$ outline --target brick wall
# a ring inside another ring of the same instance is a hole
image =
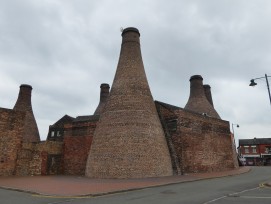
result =
[[[181,161],[176,151],[176,149],[172,139],[172,135],[177,131],[177,124],[178,118],[174,111],[164,107],[159,103],[156,102],[156,108],[162,125],[165,135],[170,154],[171,161],[173,172],[174,175],[178,175],[182,174],[181,167]]]
[[[87,159],[92,141],[93,136],[96,126],[96,124],[98,120],[93,120],[95,121],[83,121],[65,125],[64,142],[64,174],[73,175],[84,175],[85,173]]]
[[[24,124],[25,112],[15,111],[8,109],[0,108],[0,176],[7,176],[12,175],[15,173],[15,169],[17,157],[18,156],[17,151],[21,146],[22,137]]]
[[[57,174],[61,174],[63,170],[63,162],[62,160],[63,142],[47,141],[46,142],[34,143],[24,143],[23,142],[22,147],[19,151],[16,167],[16,175],[40,175]],[[56,157],[61,158],[58,162],[50,163],[53,160],[48,160],[48,158],[52,158],[52,156]]]
[[[182,156],[182,161],[184,172],[201,172],[220,171],[235,168],[237,158],[234,158],[234,155],[232,147],[232,143],[230,135],[230,131],[229,122],[196,114],[188,112],[180,109],[177,113],[179,117],[178,122],[178,132],[180,133],[173,136],[173,140],[177,149],[180,145],[184,151],[178,153]]]
[[[234,152],[232,140],[231,140],[229,123],[219,119],[208,117],[173,106],[166,106],[156,103],[159,108],[158,111],[163,117],[163,123],[166,124],[166,128],[170,135],[174,150],[174,155],[171,154],[172,162],[176,156],[178,158],[176,164],[180,165],[179,167],[182,173],[220,171],[236,168],[238,165],[236,155]]]
[[[23,143],[21,149],[18,150],[18,156],[16,166],[16,173],[14,174],[23,176],[27,175],[31,175],[29,168],[29,166],[33,156],[33,148],[34,150],[32,143]]]

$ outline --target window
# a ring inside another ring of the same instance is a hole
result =
[[[170,131],[175,132],[176,132],[177,128],[177,121],[178,123],[177,119],[172,119],[168,121],[167,124]]]
[[[253,147],[252,150],[253,153],[257,153],[257,151],[256,147]]]
[[[249,153],[249,151],[248,147],[245,147],[245,153]]]
[[[51,131],[51,137],[54,137],[54,131]]]
[[[265,152],[265,153],[270,154],[271,152],[271,147],[268,147],[267,145]]]
[[[252,151],[252,153],[257,153],[257,147],[256,149],[257,146],[256,145],[252,145],[251,147]]]
[[[61,135],[60,136],[60,131],[57,131],[57,136],[60,137]]]

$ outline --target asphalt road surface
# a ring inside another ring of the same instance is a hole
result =
[[[271,181],[271,167],[253,167],[249,173],[234,176],[212,179],[183,183],[144,189],[96,197],[78,197],[70,198],[66,197],[42,196],[34,195],[27,193],[8,190],[0,189],[0,204],[61,204],[65,203],[70,204],[143,204],[204,204],[259,204],[271,204],[271,187],[263,186],[261,184],[267,181]]]

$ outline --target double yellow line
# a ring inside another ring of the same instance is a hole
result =
[[[32,194],[33,197],[46,198],[51,198],[66,199],[79,199],[90,198],[94,198],[94,196],[59,196],[55,195],[57,196],[51,195],[44,195]]]
[[[261,188],[271,188],[268,184],[267,186],[266,183],[260,183],[259,186]]]

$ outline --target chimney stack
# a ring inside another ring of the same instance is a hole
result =
[[[119,60],[115,76],[104,111],[101,115],[94,134],[93,141],[88,158],[86,168],[86,176],[94,178],[137,178],[150,177],[169,176],[173,174],[170,156],[164,133],[161,125],[149,87],[144,68],[141,54],[140,43],[140,34],[138,29],[130,27],[123,30],[122,35],[122,42]]]
[[[25,112],[25,122],[24,127],[23,142],[39,142],[40,140],[39,132],[33,112],[32,108],[31,97],[32,88],[31,86],[26,84],[22,84],[20,87],[18,98],[14,107],[13,110],[17,111],[21,111]]]
[[[203,84],[205,94],[207,99],[212,106],[214,107],[212,98],[211,89],[210,85],[206,84],[204,86]]]
[[[109,91],[110,87],[109,84],[103,83],[102,83],[100,87],[100,100],[99,104],[94,113],[94,115],[99,115],[103,112],[107,99],[109,95]]]
[[[220,117],[214,108],[208,100],[206,96],[205,91],[203,85],[203,79],[201,75],[195,75],[190,77],[190,94],[189,99],[184,109],[189,110],[202,114],[207,114],[208,116],[220,119]]]

